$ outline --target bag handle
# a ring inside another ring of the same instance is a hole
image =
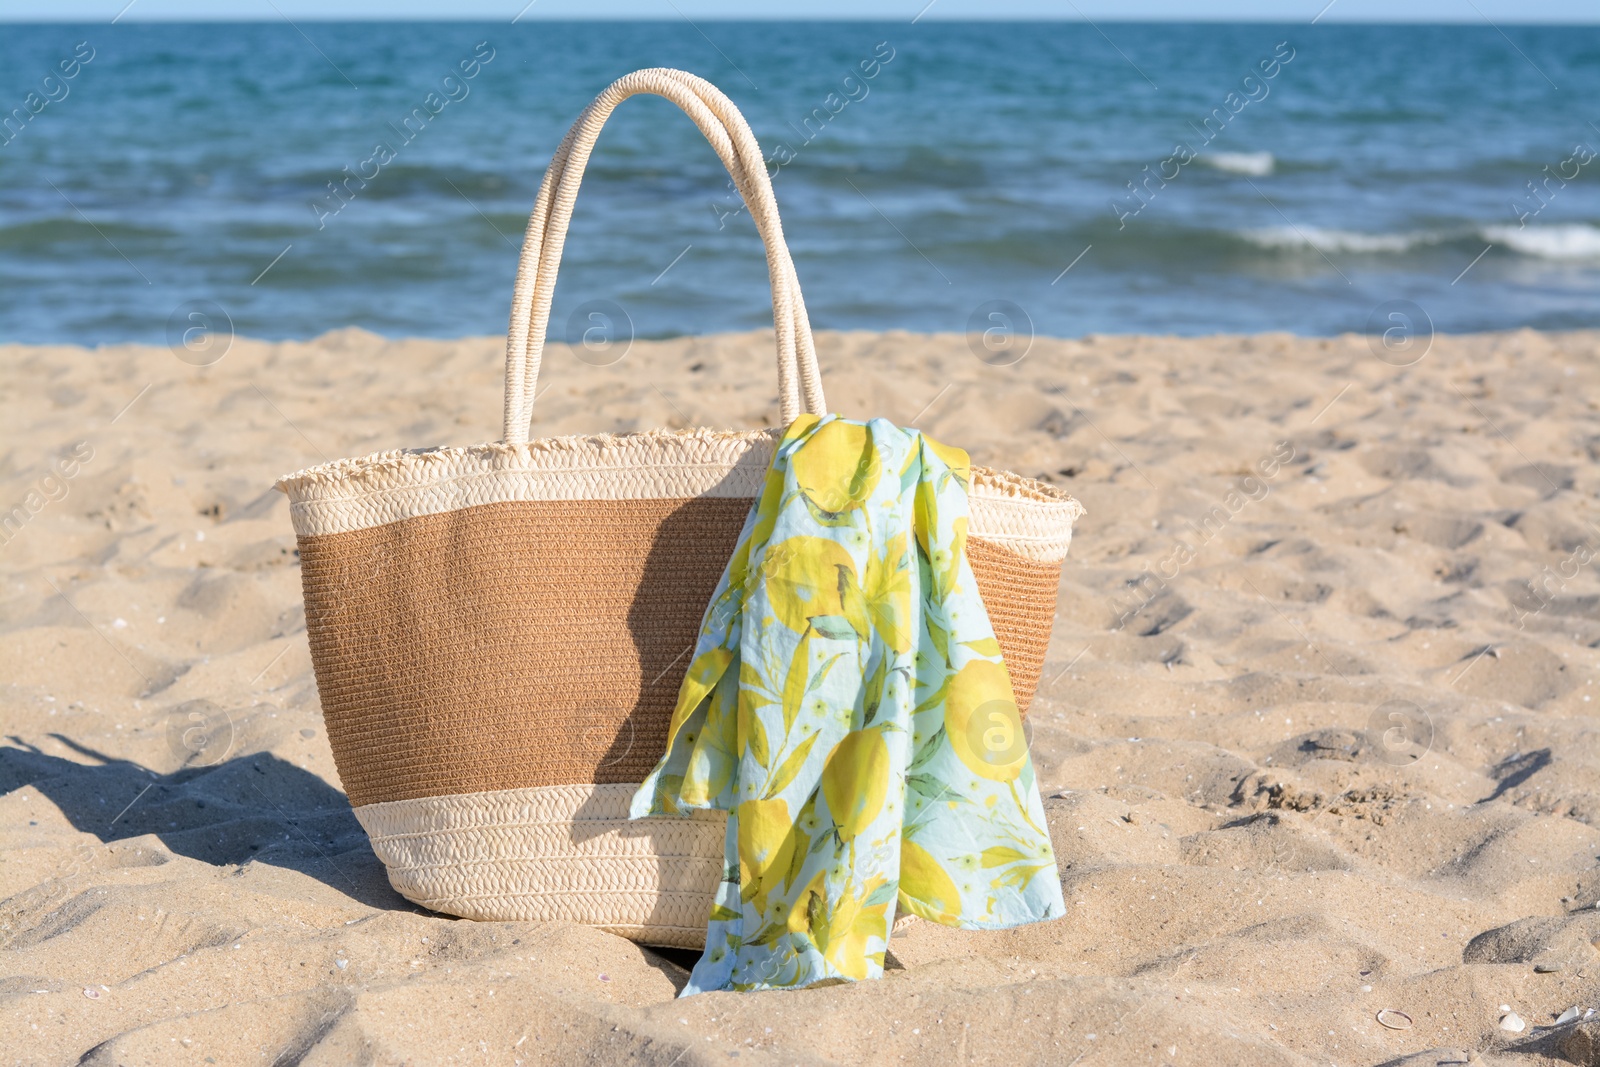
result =
[[[526,444],[560,260],[582,176],[602,126],[622,100],[641,93],[661,95],[679,106],[693,120],[724,162],[762,237],[766,249],[773,299],[781,420],[786,426],[803,410],[822,416],[826,411],[811,331],[793,263],[783,236],[765,160],[749,126],[731,100],[704,79],[671,68],[651,68],[631,73],[611,84],[583,112],[561,142],[544,176],[528,225],[516,275],[508,334],[505,385],[504,441],[509,444]]]

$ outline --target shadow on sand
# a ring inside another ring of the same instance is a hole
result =
[[[29,784],[51,799],[75,828],[108,843],[151,834],[173,853],[218,866],[239,865],[254,861],[300,872],[371,908],[451,918],[410,903],[393,890],[344,794],[310,772],[267,753],[231,758],[210,767],[190,768],[163,775],[130,760],[113,758],[56,733],[50,737],[94,762],[82,763],[47,754],[16,736],[6,738],[14,747],[0,746],[0,795]],[[698,951],[639,946],[646,959],[664,959],[674,966],[669,975],[679,986],[700,955]]]
[[[344,794],[309,772],[268,753],[231,758],[210,767],[193,767],[166,774],[93,750],[57,733],[52,738],[94,762],[84,763],[50,755],[14,736],[7,739],[16,747],[0,747],[0,794],[31,785],[53,801],[75,828],[108,843],[151,834],[172,852],[217,866],[240,865],[253,860],[303,873],[370,907],[423,912],[393,891]]]

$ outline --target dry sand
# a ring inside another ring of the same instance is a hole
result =
[[[1067,485],[1088,507],[1065,571],[1054,645],[1031,721],[1070,917],[1008,933],[976,935],[919,924],[895,940],[884,981],[808,991],[673,999],[688,961],[565,924],[481,924],[425,914],[394,895],[348,808],[325,741],[304,630],[293,538],[275,476],[310,463],[397,446],[476,443],[499,437],[499,341],[387,341],[352,329],[305,343],[238,342],[217,366],[190,368],[163,348],[3,347],[4,501],[43,503],[0,550],[5,583],[0,765],[0,1059],[30,1064],[654,1063],[1531,1064],[1593,1056],[1600,1008],[1600,749],[1593,693],[1600,634],[1600,527],[1600,334],[1443,336],[1409,369],[1380,362],[1363,338],[1095,338],[1039,342],[1017,366],[987,367],[955,336],[832,333],[819,339],[834,409],[915,424],[991,463]],[[768,341],[756,334],[637,344],[618,365],[598,369],[554,350],[534,430],[549,434],[690,425],[754,427],[776,417]],[[93,453],[68,481],[47,481],[48,462],[83,441]],[[1527,1023],[1519,1034],[1500,1029],[1503,1004]],[[1379,1024],[1384,1008],[1410,1017],[1408,1030]],[[1209,539],[1186,525],[1210,514]]]

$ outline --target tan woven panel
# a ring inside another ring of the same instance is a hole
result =
[[[349,533],[300,539],[308,634],[331,745],[351,804],[545,785],[639,782],[664,750],[666,728],[704,608],[734,547],[750,501],[699,497],[691,500],[510,502],[425,516]]]
[[[1062,564],[1035,561],[976,538],[968,541],[969,558],[1012,681],[1014,696],[1024,717],[1038,686],[1054,620]]]
[[[687,500],[533,501],[500,503],[417,517],[379,527],[300,538],[308,633],[331,747],[352,805],[542,786],[639,782],[656,763],[703,612],[737,540],[750,500],[698,498]],[[1054,610],[1060,565],[1036,562],[975,539],[969,543],[972,562],[1023,709],[1037,684]]]

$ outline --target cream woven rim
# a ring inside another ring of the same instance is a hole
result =
[[[787,426],[803,410],[819,415],[827,413],[811,330],[792,260],[783,235],[776,202],[762,152],[749,126],[735,105],[717,87],[685,71],[651,67],[617,79],[589,105],[567,133],[548,167],[531,214],[516,275],[507,341],[503,440],[510,445],[526,443],[559,266],[571,216],[586,165],[604,123],[622,100],[645,92],[670,99],[691,117],[721,158],[756,223],[766,249],[773,300],[781,422]]]
[[[628,818],[635,784],[550,786],[441,796],[358,806],[354,810],[396,891],[427,908],[472,919],[540,921],[563,920],[595,926],[646,943],[692,948],[703,947],[711,900],[723,873],[724,813],[696,811],[688,817]]]
[[[758,495],[779,431],[657,431],[640,433],[549,438],[526,444],[379,453],[369,457],[336,461],[286,477],[278,485],[289,493],[291,518],[298,535],[311,536],[348,532],[467,507],[526,500],[612,500],[709,497],[752,498]],[[1008,472],[973,467],[970,533],[1037,561],[1058,562],[1067,555],[1073,522],[1083,513],[1077,501],[1058,488]]]

